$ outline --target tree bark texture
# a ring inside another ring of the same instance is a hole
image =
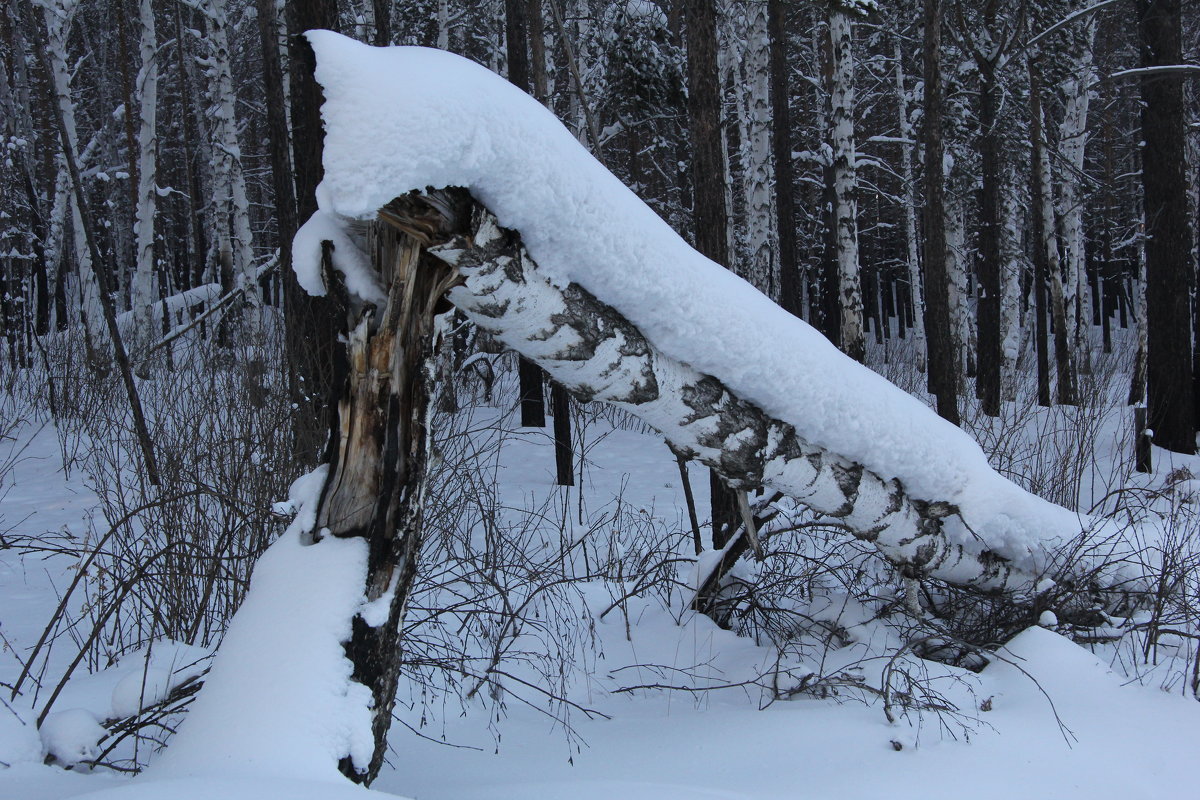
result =
[[[525,92],[531,92],[531,83],[528,50],[527,19],[527,0],[505,0],[505,20],[506,52],[509,81]],[[521,423],[523,427],[546,427],[545,413],[544,388],[541,369],[523,357],[518,356],[519,399]]]
[[[684,7],[686,26],[689,136],[692,149],[690,170],[692,185],[694,242],[697,251],[719,264],[729,267],[727,179],[721,123],[721,99],[718,65],[715,0],[687,0]],[[710,502],[714,547],[718,547],[738,524],[735,497],[718,475],[710,475]]]
[[[387,621],[374,625],[356,616],[345,651],[354,666],[352,678],[371,689],[374,702],[372,709],[376,748],[366,772],[357,771],[347,758],[340,767],[351,780],[368,783],[375,778],[383,762],[399,670],[399,629],[417,565],[421,538],[422,499],[425,489],[428,403],[429,395],[427,361],[434,349],[435,314],[450,308],[442,298],[455,277],[441,261],[426,256],[419,221],[400,229],[385,222],[390,218],[385,208],[369,233],[369,252],[389,295],[383,309],[368,305],[346,319],[348,369],[338,407],[338,427],[327,481],[323,488],[314,531],[319,535],[365,538],[369,546],[365,597],[368,602],[389,598]]]
[[[1040,167],[1039,155],[1042,136],[1042,121],[1040,91],[1036,65],[1031,60],[1029,68],[1031,87],[1030,97],[1031,113],[1030,135],[1033,158],[1030,172],[1031,186],[1030,193],[1035,205],[1035,211],[1031,214],[1033,247],[1035,311],[1036,316],[1034,330],[1036,351],[1038,404],[1044,408],[1052,405],[1050,386],[1048,310],[1048,255],[1043,243],[1046,237],[1044,217],[1040,210],[1041,199],[1047,189],[1042,185],[1046,177]]]
[[[314,464],[320,460],[334,421],[335,364],[343,348],[336,337],[340,324],[336,307],[327,297],[313,297],[298,287],[293,270],[283,270],[288,361],[293,367],[290,385],[295,411],[293,418],[294,447],[296,456],[301,463]],[[315,190],[323,175],[322,156],[324,135],[319,114],[323,96],[314,76],[315,56],[302,32],[312,29],[337,29],[337,0],[291,0],[287,3],[290,65],[292,145],[292,170],[295,188],[296,220],[307,220],[317,209]]]
[[[871,543],[907,576],[930,576],[990,590],[1014,589],[1030,580],[1000,557],[951,542],[943,533],[941,520],[956,512],[949,504],[909,498],[898,481],[886,481],[865,468],[799,438],[791,424],[773,417],[731,392],[723,383],[663,354],[624,317],[574,283],[560,289],[543,277],[525,252],[516,233],[500,228],[490,213],[477,207],[467,227],[442,224],[441,230],[455,230],[444,244],[430,247],[429,254],[456,268],[462,282],[450,290],[449,299],[480,327],[539,364],[583,401],[600,400],[622,407],[661,431],[676,450],[709,466],[739,491],[764,485],[797,499],[815,510],[840,519],[858,538]],[[438,207],[461,208],[462,190],[445,190],[432,202],[415,193],[394,201],[389,208],[409,209],[396,214],[420,220]]]
[[[944,150],[942,131],[943,97],[940,48],[942,7],[940,0],[924,0],[924,130],[925,231],[924,250],[925,278],[925,324],[928,341],[928,388],[935,397],[938,414],[956,425],[960,423],[957,399],[958,379],[950,320],[950,296],[945,227]]]
[[[980,136],[979,143],[982,165],[982,187],[980,207],[980,257],[977,263],[977,331],[978,341],[976,391],[983,411],[987,416],[996,417],[1000,411],[1000,389],[1003,358],[1001,342],[1001,213],[1003,202],[1003,187],[1002,140],[999,128],[1000,90],[995,65],[986,61],[979,64],[981,72],[980,101]]]
[[[866,355],[857,225],[857,165],[855,140],[853,27],[850,13],[834,3],[830,8],[828,23],[830,64],[828,89],[830,96],[830,140],[832,159],[834,204],[833,213],[838,271],[839,345],[845,353],[861,363]]]
[[[795,177],[792,159],[790,98],[787,58],[787,45],[786,4],[781,0],[768,0],[768,24],[772,141],[774,176],[774,197],[777,227],[780,304],[794,316],[801,316],[803,307],[803,277],[797,260],[794,191]]]
[[[1188,214],[1185,147],[1186,129],[1182,76],[1175,74],[1153,74],[1141,78],[1146,275],[1147,383],[1150,428],[1154,431],[1154,443],[1169,450],[1190,454],[1195,452],[1196,423],[1193,393],[1190,294],[1193,282],[1190,260],[1191,224]],[[1138,10],[1143,68],[1182,63],[1181,0],[1138,0]]]

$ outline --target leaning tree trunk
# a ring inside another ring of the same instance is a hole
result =
[[[420,217],[408,214],[397,226],[395,216],[384,209],[368,234],[370,257],[389,295],[382,309],[370,304],[354,310],[346,317],[347,354],[332,458],[313,530],[334,537],[361,537],[369,544],[365,599],[387,606],[386,619],[354,618],[346,652],[353,665],[353,679],[371,689],[375,752],[365,772],[359,772],[347,757],[339,766],[350,779],[368,784],[377,774],[383,762],[399,670],[399,630],[419,556],[426,457],[429,392],[427,362],[432,353],[436,314],[447,308],[443,296],[455,278],[450,267],[423,254],[429,239]]]
[[[1014,590],[1032,579],[1000,556],[952,542],[942,531],[942,520],[957,512],[951,504],[910,498],[898,480],[885,480],[867,469],[802,439],[793,427],[734,394],[724,383],[662,353],[630,322],[575,283],[562,288],[544,277],[521,245],[517,233],[501,229],[491,213],[476,205],[467,226],[460,210],[468,200],[464,190],[442,190],[429,197],[414,193],[392,201],[386,211],[411,229],[438,231],[444,243],[429,248],[429,254],[457,270],[459,278],[447,297],[483,329],[536,362],[583,400],[600,400],[624,408],[664,433],[674,449],[707,465],[737,490],[766,485],[824,514],[840,519],[855,536],[871,544],[908,577],[930,576],[990,590]],[[444,208],[454,212],[436,221]]]

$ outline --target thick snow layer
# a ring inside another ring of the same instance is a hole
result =
[[[39,730],[45,750],[62,764],[73,765],[81,761],[94,758],[97,754],[96,745],[105,732],[96,716],[83,708],[72,708],[50,714],[44,721]]]
[[[300,510],[297,520],[257,563],[249,592],[226,633],[204,686],[179,732],[161,758],[150,766],[146,776],[157,779],[212,775],[345,782],[337,769],[338,760],[349,754],[360,765],[368,762],[373,748],[369,709],[371,698],[368,688],[351,680],[351,667],[341,643],[351,630],[351,620],[362,604],[367,549],[363,540],[328,537],[307,547],[301,540],[319,481],[299,479],[293,486],[293,501]]]
[[[367,219],[392,198],[413,189],[465,186],[508,227],[518,230],[541,271],[558,284],[577,283],[630,319],[665,353],[719,379],[770,414],[794,424],[802,438],[870,468],[885,479],[898,478],[913,497],[958,504],[966,524],[948,526],[961,543],[981,538],[985,546],[1036,570],[1038,541],[1077,534],[1082,526],[1077,515],[1032,496],[991,470],[980,447],[967,435],[874,372],[844,356],[817,331],[779,307],[732,272],[700,255],[591,155],[545,107],[487,69],[447,52],[411,47],[373,48],[327,30],[308,33],[317,55],[317,77],[324,88],[325,176],[317,194],[323,213]]]
[[[347,289],[362,300],[379,304],[386,300],[386,294],[379,284],[379,279],[372,273],[367,259],[338,223],[336,218],[319,209],[298,230],[293,239],[293,265],[299,285],[311,295],[324,296],[326,292],[321,267],[323,241],[330,241],[333,246],[331,257],[333,265],[343,274]]]

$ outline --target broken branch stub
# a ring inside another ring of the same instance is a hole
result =
[[[448,233],[435,227],[454,219],[454,208],[429,205],[435,211],[428,217],[410,216],[399,226],[383,212],[368,232],[368,250],[389,295],[382,308],[369,304],[354,308],[346,304],[346,361],[330,468],[319,504],[313,536],[362,537],[368,544],[366,599],[384,606],[387,612],[369,620],[360,615],[354,618],[346,652],[353,665],[353,679],[371,688],[375,749],[371,762],[364,768],[344,759],[340,767],[350,779],[370,783],[382,765],[399,671],[399,628],[416,569],[421,540],[423,495],[426,487],[427,416],[429,397],[429,359],[434,350],[435,316],[448,308],[443,295],[458,279],[453,270],[425,253],[425,244]],[[334,286],[335,294],[345,294],[344,287]]]

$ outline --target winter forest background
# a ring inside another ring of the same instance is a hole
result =
[[[1108,758],[1084,733],[1104,719],[1061,713],[1081,685],[1126,719],[1195,721],[1200,691],[1200,459],[1200,310],[1197,287],[1200,180],[1200,6],[1187,0],[482,0],[295,0],[5,0],[0,27],[0,681],[0,797],[54,797],[101,787],[88,782],[142,771],[187,714],[259,557],[304,507],[294,483],[333,456],[349,367],[346,298],[308,295],[291,269],[293,236],[315,212],[322,171],[321,92],[305,30],[331,29],[371,45],[418,45],[457,53],[506,78],[552,110],[583,146],[691,244],[977,440],[1000,476],[1080,515],[1080,537],[1060,543],[1034,592],[988,591],[907,569],[838,513],[768,492],[733,489],[629,413],[578,398],[456,311],[443,316],[430,365],[428,440],[407,610],[399,625],[390,765],[378,730],[369,777],[395,792],[441,790],[429,773],[477,770],[489,787],[523,785],[428,745],[430,738],[498,750],[504,732],[552,721],[558,762],[612,744],[591,722],[671,702],[716,713],[750,742],[770,725],[736,715],[783,700],[810,702],[829,728],[855,738],[886,718],[888,753],[932,741],[1026,737],[990,720],[994,684],[1040,681],[1029,707],[1055,707],[1047,749],[1072,739],[1092,763]],[[1120,682],[1191,699],[1185,709],[1120,695]],[[1091,795],[1134,796],[1150,766]],[[708,636],[708,650],[684,658],[668,643]],[[744,796],[790,796],[787,788],[754,780]],[[1093,659],[1067,640],[1087,648],[1120,679],[1100,685]],[[971,756],[939,754],[939,767],[969,769]],[[345,758],[341,771],[361,782],[366,767]],[[1171,755],[1171,745],[1150,736],[1146,752]],[[815,785],[850,797],[835,775]],[[647,722],[647,735],[688,736]],[[514,771],[544,769],[528,755]]]

